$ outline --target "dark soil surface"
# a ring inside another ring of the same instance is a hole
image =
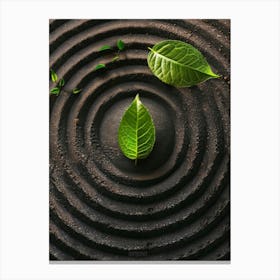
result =
[[[50,20],[50,67],[56,71],[59,77],[65,79],[65,90],[58,96],[50,96],[50,260],[230,260],[230,62],[230,20]],[[221,74],[222,78],[209,80],[197,86],[180,89],[164,84],[153,75],[147,65],[148,48],[164,39],[177,39],[192,44],[203,53],[215,73]],[[137,166],[123,155],[118,147],[117,132],[122,114],[137,93],[150,112],[155,124],[157,137],[154,149],[147,159],[139,161]],[[125,49],[119,53],[119,61],[111,62],[118,49],[99,52],[99,48],[104,45],[116,46],[117,39],[125,41]],[[75,87],[84,89],[80,94],[74,95],[68,92]],[[92,71],[98,63],[105,63],[108,67],[96,71]]]

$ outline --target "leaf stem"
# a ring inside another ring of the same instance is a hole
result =
[[[137,166],[137,157],[135,160],[135,166]]]

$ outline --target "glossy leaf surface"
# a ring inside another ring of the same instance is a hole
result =
[[[179,87],[189,87],[200,83],[212,78],[218,78],[219,76],[215,74],[202,54],[193,46],[184,42],[175,40],[167,40],[156,44],[153,48],[149,48],[150,50],[148,57],[148,65],[154,75],[167,84]]]
[[[152,118],[149,112],[145,106],[141,102],[138,93],[135,98],[128,108],[125,112],[120,123],[118,134],[118,142],[121,149],[124,155],[130,159],[135,160],[135,163],[137,163],[137,159],[143,159],[147,157],[151,152],[153,148],[155,141],[155,129]]]

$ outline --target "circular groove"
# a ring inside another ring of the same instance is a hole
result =
[[[221,20],[74,20],[65,21],[52,20],[50,24],[50,65],[66,83],[65,89],[70,90],[76,87],[83,88],[82,94],[76,96],[62,91],[58,97],[51,96],[50,105],[50,260],[227,260],[230,256],[229,231],[229,162],[230,144],[229,47],[229,21]],[[165,39],[176,39],[185,41],[197,47],[205,56],[214,71],[222,75],[222,79],[210,80],[195,87],[179,89],[163,84],[153,76],[147,66],[147,47]],[[137,93],[150,111],[154,120],[158,137],[155,147],[150,156],[136,167],[121,154],[115,137],[121,114]],[[114,45],[120,37],[126,44],[117,62],[110,62],[116,50],[101,52],[97,50],[104,44]],[[107,63],[107,68],[97,72],[91,70],[99,63]]]

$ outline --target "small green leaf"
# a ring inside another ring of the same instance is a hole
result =
[[[56,73],[51,69],[50,71],[51,73],[51,78],[52,82],[54,82],[55,83],[58,79],[58,77]]]
[[[65,82],[63,78],[59,80],[58,85],[59,87],[63,87],[65,83]]]
[[[77,94],[81,92],[83,90],[81,89],[76,88],[74,89],[73,89],[72,93],[75,94]]]
[[[111,46],[107,45],[103,45],[99,50],[100,51],[108,50],[111,49]]]
[[[124,46],[124,42],[123,41],[119,39],[117,42],[117,46],[119,50],[123,50],[125,45]]]
[[[50,92],[51,95],[58,95],[60,93],[60,89],[61,88],[55,87],[51,89]]]
[[[104,68],[107,66],[104,64],[98,64],[95,68],[95,70],[102,69],[100,68]]]
[[[118,60],[119,60],[119,56],[115,56],[112,60],[112,62],[114,62]]]
[[[178,87],[189,87],[197,84],[212,78],[218,78],[219,76],[213,72],[203,55],[195,48],[191,45],[178,40],[167,40],[156,44],[153,48],[149,48],[150,50],[148,57],[148,65],[154,75],[158,77],[162,81],[170,85]]]
[[[118,142],[121,150],[126,157],[130,159],[135,160],[135,164],[137,163],[137,159],[143,159],[147,157],[151,152],[153,148],[155,141],[155,129],[152,118],[149,112],[140,100],[138,93],[135,98],[128,108],[125,112],[121,120],[118,131]]]

